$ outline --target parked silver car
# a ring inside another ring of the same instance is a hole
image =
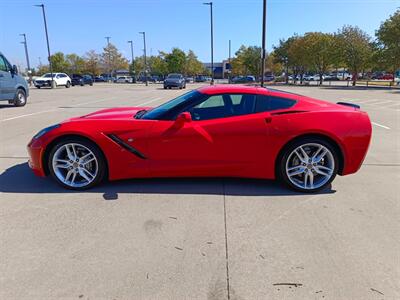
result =
[[[11,104],[13,104],[16,106],[23,106],[26,104],[29,93],[29,88],[26,80],[22,76],[18,74],[18,70],[15,65],[11,65],[4,55],[0,51],[0,101],[7,101]]]

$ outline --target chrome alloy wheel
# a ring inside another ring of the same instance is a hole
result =
[[[291,183],[301,189],[309,190],[318,189],[329,181],[334,174],[335,166],[335,161],[332,153],[326,146],[316,143],[307,143],[295,148],[290,154],[286,162],[286,174]]]
[[[54,173],[58,179],[66,185],[74,188],[85,187],[94,181],[99,171],[99,165],[96,157],[92,151],[83,145],[76,143],[68,143],[59,147],[53,155],[52,166]]]

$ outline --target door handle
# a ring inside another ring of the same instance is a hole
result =
[[[272,117],[266,117],[265,120],[266,123],[268,124],[272,122]]]

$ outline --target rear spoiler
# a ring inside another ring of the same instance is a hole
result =
[[[337,102],[338,105],[340,105],[352,107],[356,109],[360,109],[360,105],[355,104],[351,103],[343,102]]]

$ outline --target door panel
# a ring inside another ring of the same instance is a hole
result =
[[[151,176],[230,176],[263,177],[264,172],[265,152],[267,145],[267,125],[265,118],[270,113],[262,113],[209,120],[188,122],[181,125],[174,121],[158,121],[148,134],[148,148]]]
[[[3,100],[10,100],[14,98],[15,92],[16,78],[11,73],[11,66],[1,55],[0,57],[0,99]]]

